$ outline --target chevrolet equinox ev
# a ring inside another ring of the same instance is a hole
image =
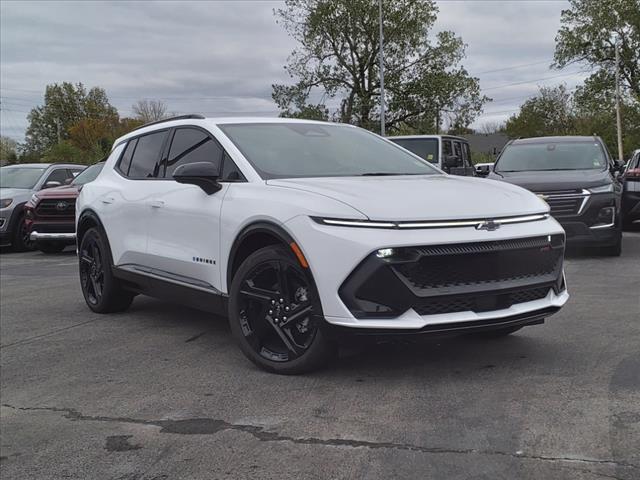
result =
[[[503,182],[447,175],[409,151],[371,132],[349,125],[290,119],[238,118],[215,119],[190,115],[146,125],[118,139],[99,176],[81,190],[76,207],[79,270],[82,292],[91,311],[102,313],[121,311],[140,293],[227,315],[233,335],[246,356],[263,369],[278,373],[300,373],[320,367],[334,354],[337,343],[349,334],[506,335],[526,325],[541,323],[568,301],[563,272],[565,233],[550,215],[548,205],[529,191]]]

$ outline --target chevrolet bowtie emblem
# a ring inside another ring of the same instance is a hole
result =
[[[487,220],[477,224],[475,228],[478,230],[496,231],[501,225],[493,220]]]

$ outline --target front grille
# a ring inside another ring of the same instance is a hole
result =
[[[585,197],[581,189],[571,189],[567,190],[561,190],[534,192],[539,195],[543,195],[550,208],[550,213],[554,216],[558,217],[576,215],[579,213],[581,207]]]
[[[546,287],[528,288],[512,291],[507,293],[494,293],[474,295],[473,294],[457,297],[431,298],[417,303],[413,308],[419,315],[430,315],[470,311],[478,313],[488,311],[507,309],[513,305],[537,300],[545,298],[550,290],[549,286]]]
[[[562,262],[563,254],[563,236],[554,236],[551,242],[548,236],[525,239],[423,247],[415,248],[420,257],[417,261],[397,264],[392,267],[398,276],[402,279],[419,295],[425,293],[436,294],[438,290],[443,290],[462,289],[484,287],[480,289],[492,288],[496,284],[511,282],[549,281],[555,278]]]
[[[42,199],[38,204],[35,210],[37,215],[43,217],[75,217],[75,198],[64,198],[60,199]]]

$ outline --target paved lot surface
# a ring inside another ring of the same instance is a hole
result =
[[[57,255],[1,253],[1,479],[255,479],[310,478],[557,479],[640,478],[640,233],[625,234],[624,255],[618,259],[573,255],[566,264],[572,300],[564,310],[543,324],[501,340],[454,339],[415,344],[377,345],[344,353],[329,369],[309,376],[283,377],[263,373],[247,362],[233,343],[225,321],[190,309],[138,296],[129,312],[111,316],[92,315],[84,305],[77,281],[74,252]]]

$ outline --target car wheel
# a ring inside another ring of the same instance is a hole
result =
[[[126,310],[130,305],[135,295],[123,289],[118,279],[113,276],[110,250],[106,237],[100,229],[91,227],[82,238],[79,250],[79,268],[81,287],[86,302],[90,309],[98,313],[108,313]]]
[[[31,251],[35,249],[35,242],[30,239],[30,233],[25,222],[25,216],[24,214],[19,217],[17,222],[16,222],[14,234],[12,240],[12,247],[14,251],[19,252]]]
[[[303,269],[288,249],[282,246],[269,246],[255,252],[242,263],[232,281],[229,303],[229,319],[232,332],[244,354],[253,362],[264,370],[281,374],[296,374],[308,372],[324,366],[335,352],[335,345],[328,340],[322,327],[324,322],[318,293],[308,272]]]
[[[63,243],[49,242],[39,242],[35,245],[37,249],[44,253],[50,254],[57,253],[61,252],[67,245]]]
[[[513,327],[509,327],[492,330],[477,332],[468,335],[478,338],[484,338],[486,339],[503,337],[515,332],[523,328],[522,326],[517,326]]]
[[[622,249],[622,233],[621,229],[618,233],[615,244],[611,246],[602,249],[602,253],[606,256],[612,256],[617,257],[621,255]]]

